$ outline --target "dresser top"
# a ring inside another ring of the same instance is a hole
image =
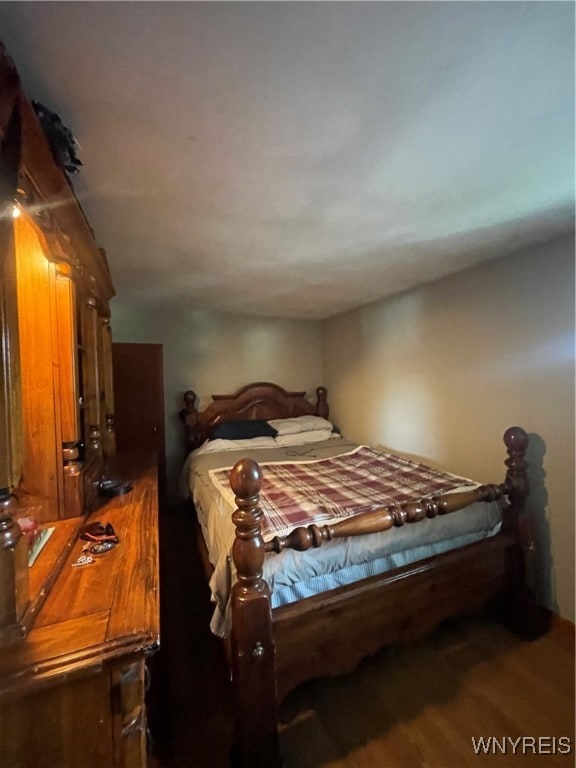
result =
[[[119,457],[115,471],[134,486],[129,493],[104,501],[87,517],[86,522],[111,523],[120,541],[112,550],[100,555],[91,555],[93,563],[79,567],[74,566],[86,541],[70,538],[70,531],[77,528],[77,521],[62,521],[55,524],[56,530],[30,570],[31,587],[42,588],[39,583],[54,559],[62,554],[62,546],[67,547],[67,556],[53,585],[50,589],[26,638],[5,647],[0,655],[0,696],[26,691],[71,675],[80,675],[99,670],[105,662],[138,653],[144,653],[157,649],[159,641],[159,582],[157,468],[152,458],[141,455]]]

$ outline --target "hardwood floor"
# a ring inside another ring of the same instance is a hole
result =
[[[521,640],[486,616],[449,622],[420,644],[383,650],[376,656],[366,660],[350,675],[310,682],[295,690],[281,706],[281,742],[285,768],[490,768],[537,766],[544,768],[574,767],[574,627],[566,622],[556,623],[548,634],[531,644]],[[194,547],[190,512],[175,508],[164,512],[160,521],[161,564],[162,648],[153,660],[149,709],[157,759],[162,768],[227,768],[232,735],[232,712],[227,685],[227,675],[220,642],[210,634],[208,593]]]
[[[574,745],[574,641],[558,629],[532,644],[524,643],[498,625],[485,619],[466,619],[438,629],[425,643],[386,652],[364,662],[352,675],[303,686],[284,703],[283,745],[287,768],[345,768],[416,768],[463,768],[467,766],[574,766],[574,754],[532,756],[531,742],[519,741],[515,757],[509,741],[503,742],[503,737],[568,737]],[[507,755],[497,750],[494,755],[475,754],[472,740],[494,736],[507,747]],[[551,753],[554,742],[541,743]]]

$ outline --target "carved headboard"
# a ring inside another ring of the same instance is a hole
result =
[[[180,417],[184,423],[186,431],[186,450],[190,451],[199,446],[209,435],[214,425],[222,421],[237,420],[290,418],[296,416],[313,414],[327,418],[329,413],[326,390],[323,386],[316,389],[316,403],[312,402],[306,398],[306,391],[288,392],[278,385],[267,382],[258,382],[244,386],[232,395],[212,395],[212,401],[203,412],[196,409],[197,396],[191,389],[184,394],[185,408],[180,411]]]

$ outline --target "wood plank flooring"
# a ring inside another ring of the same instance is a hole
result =
[[[487,617],[470,617],[445,624],[423,643],[383,650],[378,655],[363,662],[353,674],[306,683],[287,697],[281,708],[281,743],[285,768],[528,768],[570,768],[575,765],[574,716],[574,627],[568,623],[556,623],[548,634],[531,644],[521,640]],[[211,608],[193,543],[193,531],[188,510],[174,508],[161,514],[161,649],[153,661],[149,709],[157,762],[163,768],[228,768],[233,720],[221,643],[207,630]]]

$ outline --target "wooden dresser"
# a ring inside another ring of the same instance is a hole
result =
[[[145,455],[116,457],[110,301],[115,294],[106,253],[99,245],[69,178],[71,171],[49,126],[61,119],[45,106],[28,100],[11,57],[0,42],[0,768],[136,768],[146,765],[146,659],[159,643],[158,544],[158,492],[156,459]],[[83,567],[73,567],[85,544],[79,537],[83,525],[95,520],[112,524],[120,540],[117,546]],[[105,500],[99,495],[103,481],[115,476],[134,483],[129,494]],[[29,566],[29,549],[35,540],[37,526],[53,531],[33,565]]]
[[[46,588],[45,576],[53,570],[56,559],[62,559],[61,568],[26,637],[0,650],[0,767],[7,768],[110,768],[117,766],[132,768],[146,765],[146,717],[144,697],[147,684],[146,659],[159,645],[159,602],[157,469],[153,458],[142,454],[116,457],[115,474],[133,483],[133,490],[122,496],[102,501],[85,521],[111,522],[120,540],[118,546],[102,555],[93,555],[94,563],[72,568],[85,543],[73,534],[75,520],[56,521],[54,532],[30,570],[31,591]]]

